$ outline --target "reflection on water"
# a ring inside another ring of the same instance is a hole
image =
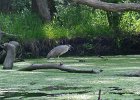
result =
[[[70,92],[56,93],[47,93],[47,91],[56,90],[62,90],[77,89],[87,89],[91,87],[72,87],[58,86],[50,86],[48,87],[43,88],[39,90],[37,91],[39,92],[32,92],[18,91],[0,91],[0,100],[9,99],[14,97],[18,97],[19,99],[23,98],[32,97],[39,97],[43,96],[50,97],[55,97],[68,94],[82,94],[90,92],[91,91],[84,90],[80,90],[75,92],[74,90],[74,92]]]

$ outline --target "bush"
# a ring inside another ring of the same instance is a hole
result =
[[[136,34],[140,32],[140,14],[137,12],[127,12],[123,14],[122,19],[120,23],[121,30],[125,32],[126,33],[128,33],[132,35],[132,34]]]
[[[57,8],[58,12],[56,16],[51,23],[47,24],[44,25],[43,30],[47,38],[54,39],[69,38],[67,39],[79,37],[88,38],[93,38],[93,37],[105,35],[106,36],[111,35],[109,30],[109,26],[107,20],[106,12],[99,10],[95,10],[89,7],[85,6],[77,5],[79,6],[68,5],[66,6],[62,5],[58,5]]]
[[[23,11],[19,13],[15,13],[5,14],[1,13],[0,16],[0,26],[1,26],[3,31],[17,35],[20,35],[22,39],[36,39],[44,37],[43,30],[42,28],[43,24],[42,22],[37,15],[32,13],[26,9],[26,10]]]
[[[25,9],[31,9],[31,0],[12,0],[11,5],[13,10],[17,11],[21,11]]]
[[[57,39],[66,38],[70,38],[71,37],[70,34],[69,30],[63,27],[58,26],[52,23],[48,24],[45,24],[43,27],[43,33],[44,33],[46,38],[51,39]]]
[[[39,39],[43,38],[52,39],[56,39],[67,38],[67,39],[80,37],[83,38],[90,38],[102,36],[113,36],[112,30],[110,29],[108,21],[106,12],[101,10],[94,9],[90,7],[81,5],[71,4],[66,5],[58,4],[57,6],[57,10],[58,12],[55,17],[54,17],[52,22],[48,23],[43,23],[41,19],[37,15],[33,13],[25,7],[24,9],[19,12],[6,14],[2,13],[0,15],[0,25],[2,28],[2,30],[6,31],[6,32],[18,35],[21,35],[23,40],[26,39]],[[137,12],[127,12],[123,14],[120,24],[120,28],[124,34],[125,33],[134,34],[139,33],[140,29],[140,14]]]

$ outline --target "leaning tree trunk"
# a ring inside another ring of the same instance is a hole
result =
[[[32,0],[32,11],[35,12],[40,15],[40,17],[44,20],[49,22],[50,20],[51,22],[52,17],[53,19],[54,14],[56,11],[55,4],[53,0]]]
[[[110,3],[104,2],[100,0],[72,0],[72,1],[82,4],[87,5],[93,7],[97,9],[101,9],[107,11],[116,12],[131,11],[140,11],[140,4],[138,3],[120,3],[118,4],[114,3]]]

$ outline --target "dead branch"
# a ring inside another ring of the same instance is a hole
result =
[[[121,3],[117,4],[113,3],[109,3],[103,2],[99,0],[73,0],[74,2],[86,5],[90,6],[97,9],[101,9],[107,11],[117,12],[128,11],[140,11],[140,4],[136,3]]]
[[[128,72],[126,74],[126,72],[120,75],[122,76],[135,77],[140,77],[140,70],[136,70],[138,71],[134,71]]]
[[[91,73],[96,74],[102,72],[102,70],[96,71],[92,69],[88,70],[89,69],[81,69],[70,67],[60,64],[33,64],[29,66],[18,70],[21,71],[31,71],[41,69],[57,69],[63,71],[74,73]]]
[[[101,90],[99,90],[99,95],[98,100],[101,100]]]

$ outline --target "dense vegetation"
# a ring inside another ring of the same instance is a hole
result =
[[[36,39],[37,38],[41,38],[45,36],[45,38],[56,39],[65,38],[82,37],[91,38],[99,36],[112,36],[114,35],[113,31],[109,25],[109,20],[108,22],[109,17],[107,12],[101,10],[97,10],[93,8],[76,4],[64,5],[63,3],[59,3],[56,5],[57,11],[57,13],[52,22],[48,23],[46,23],[42,22],[40,18],[35,14],[31,12],[30,7],[26,7],[25,4],[28,2],[22,2],[17,5],[17,9],[19,9],[16,13],[7,13],[9,14],[1,13],[0,16],[0,25],[3,30],[10,33],[23,35],[21,36],[26,39],[27,37],[31,39],[32,38]],[[115,17],[120,16],[119,23],[118,23],[121,34],[139,34],[140,28],[140,14],[137,12],[124,12],[123,14],[117,15],[117,13]],[[119,20],[117,19],[113,19],[111,20],[115,23],[112,24],[116,24],[115,21],[113,20]],[[120,34],[120,33],[116,33],[116,34]],[[14,6],[15,8],[15,3]],[[19,8],[24,8],[22,9]]]
[[[88,41],[88,43],[84,40],[89,39],[90,39],[94,41],[95,38],[98,38],[103,37],[113,38],[117,47],[114,48],[117,52],[116,48],[120,50],[122,50],[122,45],[124,46],[125,39],[129,38],[127,37],[133,38],[131,39],[136,44],[138,40],[135,41],[135,37],[139,36],[140,26],[140,16],[139,12],[117,12],[119,13],[108,12],[86,6],[60,0],[60,1],[56,0],[56,6],[57,12],[53,18],[51,22],[44,22],[40,17],[38,14],[32,12],[31,7],[31,2],[28,1],[30,0],[23,0],[16,1],[12,2],[12,6],[14,9],[14,11],[8,13],[2,12],[0,14],[0,25],[2,30],[13,34],[20,35],[20,38],[17,38],[22,42],[24,42],[30,40],[35,40],[33,41],[39,40],[43,40],[54,39],[59,41],[51,45],[56,45],[61,44],[61,40],[65,40],[69,41],[71,39],[82,38],[82,41],[85,41],[83,45],[83,49],[85,47],[89,49],[91,49],[91,45]],[[123,1],[119,0],[115,0],[111,2],[131,2],[127,0]],[[133,43],[130,42],[130,48],[132,47]],[[93,45],[92,49],[94,49],[96,45]],[[66,42],[64,43],[68,43],[72,44],[70,42]]]

